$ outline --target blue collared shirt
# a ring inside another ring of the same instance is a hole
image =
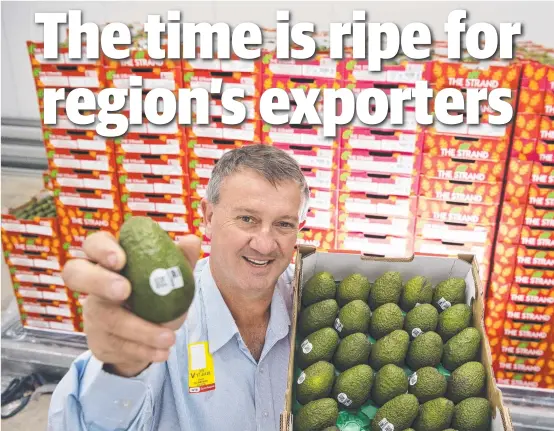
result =
[[[187,320],[177,332],[177,340],[166,363],[154,363],[135,378],[124,378],[102,371],[103,364],[87,351],[77,358],[54,392],[49,410],[48,429],[52,431],[102,430],[181,431],[264,431],[279,430],[279,418],[284,405],[290,347],[290,333],[294,268],[291,264],[278,280],[271,305],[271,313],[263,350],[259,362],[255,361],[242,339],[235,322],[214,281],[206,258],[199,261],[195,267],[196,292]],[[188,344],[208,341],[215,374],[215,390],[198,393],[189,393],[189,371]]]

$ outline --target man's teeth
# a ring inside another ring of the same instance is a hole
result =
[[[263,261],[251,259],[245,258],[248,261],[253,264],[263,266],[270,262],[268,261]]]

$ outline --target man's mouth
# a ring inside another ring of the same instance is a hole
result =
[[[252,265],[256,266],[257,267],[263,267],[268,265],[274,261],[272,260],[263,260],[251,259],[243,256],[243,259]]]

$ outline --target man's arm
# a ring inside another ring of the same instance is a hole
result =
[[[74,361],[68,372],[60,382],[53,393],[48,416],[48,431],[104,430],[108,431],[123,429],[131,431],[143,431],[156,429],[153,416],[154,406],[162,389],[166,375],[166,363],[154,363],[136,377],[131,378],[121,377],[103,370],[103,363],[99,361],[88,351]]]

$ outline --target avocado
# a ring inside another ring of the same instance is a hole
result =
[[[314,332],[325,327],[332,327],[337,315],[339,308],[335,299],[328,299],[310,305],[301,311],[298,322],[299,333],[304,336]]]
[[[344,278],[340,283],[337,289],[337,300],[340,307],[343,307],[350,302],[354,300],[361,300],[367,303],[368,296],[370,291],[371,285],[368,278],[358,273],[354,273]]]
[[[335,299],[336,293],[336,284],[333,275],[329,272],[323,271],[313,275],[305,284],[302,290],[302,302],[305,307],[327,299]]]
[[[338,404],[333,398],[322,398],[311,402],[310,402],[300,408],[293,421],[293,427],[294,431],[319,431],[324,428],[336,425],[339,413]]]
[[[454,409],[454,403],[446,398],[442,397],[424,403],[421,407],[420,412],[413,425],[414,429],[417,431],[441,431],[450,426],[452,420]]]
[[[451,427],[458,431],[489,431],[491,422],[491,409],[489,401],[487,399],[480,397],[471,397],[462,401],[455,406]]]
[[[466,328],[470,326],[471,323],[472,313],[470,306],[464,303],[465,304],[457,304],[447,309],[441,313],[438,320],[437,331],[445,343],[451,338]]]
[[[452,400],[453,402],[458,403],[467,398],[482,396],[485,388],[486,373],[484,367],[480,362],[472,361],[473,362],[468,362],[455,369],[452,373],[448,389],[448,398]]]
[[[380,370],[384,365],[393,364],[402,367],[404,364],[409,345],[409,337],[408,333],[402,330],[396,330],[378,340],[372,347],[369,362],[373,369]]]
[[[438,283],[434,290],[433,299],[433,305],[437,308],[439,312],[446,310],[448,307],[466,302],[466,284],[464,278],[455,277],[451,277]]]
[[[306,404],[311,401],[322,398],[326,398],[330,395],[335,379],[335,367],[328,362],[322,361],[318,361],[307,368],[302,372],[297,380],[296,393],[298,402],[301,404]]]
[[[367,364],[372,345],[366,335],[362,333],[354,333],[343,338],[340,342],[336,350],[333,358],[333,362],[339,371],[344,371],[358,364]]]
[[[374,310],[387,303],[393,303],[398,304],[401,293],[402,292],[403,282],[402,278],[399,272],[393,271],[387,271],[375,280],[374,284],[371,289],[368,300],[368,303],[371,309]]]
[[[385,403],[399,395],[406,393],[408,390],[408,379],[403,369],[393,364],[389,364],[382,367],[376,374],[372,390],[372,400],[379,406],[385,405]]]
[[[447,381],[444,375],[439,372],[435,367],[423,367],[412,374],[409,378],[409,387],[408,391],[417,397],[421,404],[436,398],[443,397],[447,391]]]
[[[374,311],[371,319],[369,332],[374,339],[377,340],[397,329],[402,329],[404,324],[404,317],[400,308],[395,303],[388,303],[379,307]]]
[[[435,331],[438,323],[439,313],[435,307],[430,304],[422,304],[415,307],[406,314],[404,328],[410,335],[413,339],[422,332]]]
[[[323,361],[330,362],[332,359],[339,342],[339,337],[336,331],[331,328],[323,328],[305,337],[298,349],[297,355],[298,365],[301,369],[304,369],[318,361]]]
[[[388,423],[392,424],[394,426],[394,430],[404,430],[407,428],[411,427],[419,412],[419,404],[417,399],[414,395],[408,394],[402,394],[385,403],[377,412],[371,423],[371,431],[382,431],[380,423],[384,426]]]
[[[433,367],[440,364],[443,352],[443,345],[441,337],[435,332],[432,331],[423,333],[415,338],[410,344],[406,360],[408,366],[414,371],[415,371],[421,368],[430,366]]]
[[[467,362],[473,361],[476,359],[480,346],[481,337],[477,329],[473,327],[470,327],[463,330],[458,334],[453,337],[445,344],[442,359],[442,364],[447,370],[452,371]]]
[[[340,431],[338,427],[336,426],[330,426],[332,427],[327,427],[322,430],[323,431]]]
[[[128,279],[131,285],[131,293],[128,299],[128,304],[132,312],[138,316],[148,321],[159,324],[175,320],[184,314],[189,308],[195,294],[195,282],[192,269],[190,265],[182,252],[160,225],[149,217],[135,216],[126,220],[121,227],[119,234],[119,243],[126,255],[126,263],[120,273]]]
[[[364,363],[353,367],[343,372],[336,378],[332,393],[335,400],[348,409],[356,409],[362,406],[368,399],[371,392],[374,377],[372,368]]]
[[[350,302],[340,309],[338,316],[335,322],[335,328],[339,333],[342,338],[357,332],[368,333],[371,316],[371,311],[367,303],[361,300],[355,300]]]
[[[426,277],[420,276],[416,276],[407,281],[402,291],[400,299],[400,307],[406,312],[411,310],[418,304],[429,304],[432,302],[433,294],[433,289],[431,284]]]

